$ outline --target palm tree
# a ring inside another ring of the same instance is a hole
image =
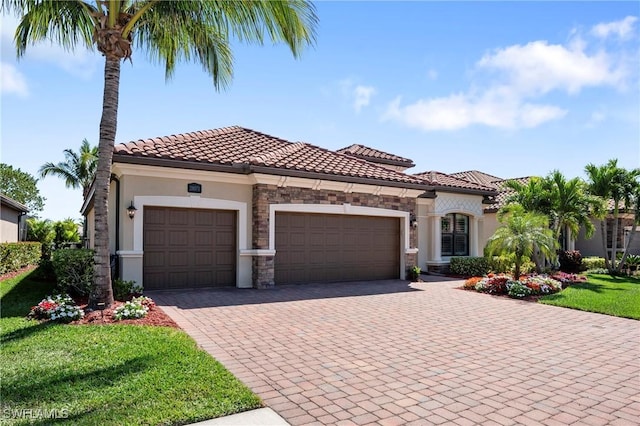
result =
[[[515,253],[515,261],[514,279],[519,279],[522,264],[526,258],[531,258],[534,254],[536,249],[548,256],[554,255],[557,243],[549,226],[548,218],[543,214],[532,212],[528,212],[520,205],[514,204],[502,209],[498,212],[498,220],[502,224],[488,241],[486,248],[488,256]]]
[[[212,0],[192,1],[127,0],[65,1],[37,0],[2,0],[2,11],[12,12],[21,16],[15,37],[18,56],[22,56],[29,44],[48,39],[72,50],[79,44],[91,48],[95,47],[105,58],[103,104],[99,133],[99,148],[94,197],[95,221],[95,281],[90,296],[90,306],[104,303],[106,307],[113,303],[109,262],[108,221],[107,217],[109,188],[113,150],[116,135],[121,61],[131,59],[134,46],[145,51],[153,60],[165,64],[165,78],[170,78],[178,61],[191,61],[201,65],[212,78],[215,89],[227,86],[232,74],[231,38],[235,37],[241,41],[262,43],[266,40],[286,43],[296,58],[304,47],[314,42],[317,19],[314,6],[308,0],[254,1],[216,1]]]
[[[601,198],[605,203],[612,202],[613,208],[612,246],[610,254],[607,247],[607,231],[608,211],[603,211],[599,217],[601,225],[602,249],[606,267],[611,272],[618,271],[617,258],[618,227],[621,205],[625,209],[633,208],[632,203],[638,192],[640,169],[627,170],[618,166],[617,159],[611,159],[606,164],[599,166],[588,164],[585,168],[588,178],[588,188],[591,194]]]
[[[42,178],[51,175],[57,176],[65,180],[65,186],[69,188],[82,188],[83,198],[87,197],[91,185],[95,176],[95,172],[97,167],[98,153],[98,146],[91,147],[87,139],[83,139],[79,152],[77,153],[70,149],[64,149],[64,153],[66,161],[55,164],[50,162],[46,163],[40,167],[39,172]]]

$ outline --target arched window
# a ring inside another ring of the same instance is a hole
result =
[[[469,216],[461,214],[454,213],[448,214],[441,219],[441,256],[469,256]]]

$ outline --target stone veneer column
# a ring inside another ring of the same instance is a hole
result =
[[[252,244],[254,249],[269,249],[269,203],[267,189],[275,189],[267,185],[259,184],[253,185],[252,214],[253,221],[252,226]],[[253,287],[261,289],[274,287],[274,256],[254,256],[252,262],[252,277]]]

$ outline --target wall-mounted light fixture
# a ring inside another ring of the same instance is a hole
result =
[[[416,216],[412,211],[410,214],[410,226],[414,228],[416,228],[418,224],[417,225],[417,220]]]
[[[133,219],[135,215],[137,210],[135,206],[133,205],[133,201],[131,201],[130,206],[126,208],[127,212],[127,213],[130,219]]]

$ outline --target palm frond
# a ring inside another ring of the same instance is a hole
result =
[[[3,8],[22,14],[22,18],[17,27],[14,40],[18,57],[23,55],[28,45],[45,40],[50,40],[68,50],[72,49],[81,43],[85,48],[93,49],[93,32],[94,24],[91,13],[93,6],[79,0],[71,1],[23,1],[3,2]]]

